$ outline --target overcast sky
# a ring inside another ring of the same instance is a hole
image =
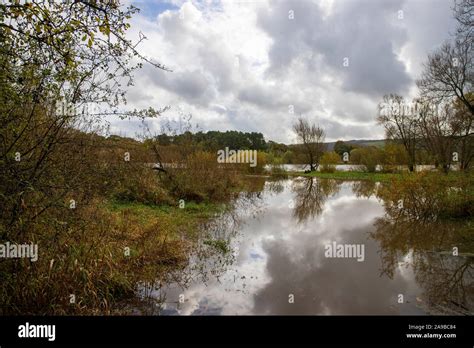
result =
[[[138,108],[172,106],[163,119],[176,119],[181,114],[192,114],[192,123],[201,130],[233,130],[262,132],[267,140],[289,143],[295,143],[295,136],[291,130],[291,124],[300,115],[320,124],[326,131],[326,141],[383,138],[383,130],[375,122],[377,104],[386,93],[394,92],[409,97],[416,93],[415,82],[420,73],[427,54],[449,38],[455,27],[450,0],[258,0],[190,1],[168,0],[139,0],[131,2],[142,10],[133,20],[129,36],[136,41],[140,31],[149,39],[139,47],[143,54],[169,67],[173,72],[162,71],[145,64],[142,70],[135,72],[135,86],[128,91],[128,106]],[[112,132],[131,136],[137,131],[137,123],[112,120]],[[158,120],[150,127],[157,132],[161,128]]]

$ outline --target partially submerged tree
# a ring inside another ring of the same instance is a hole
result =
[[[314,124],[310,124],[306,119],[300,117],[293,126],[293,129],[297,136],[299,142],[301,142],[302,150],[305,155],[307,163],[310,167],[310,171],[315,171],[319,164],[320,159],[324,152],[325,148],[324,140],[325,138],[325,134],[324,130],[320,127]]]

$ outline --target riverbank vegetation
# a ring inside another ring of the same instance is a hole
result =
[[[97,314],[112,313],[116,301],[134,294],[137,281],[149,277],[160,278],[166,274],[165,269],[186,266],[197,233],[205,221],[222,211],[221,204],[228,202],[244,185],[239,178],[240,172],[261,170],[258,165],[250,169],[241,164],[217,165],[215,155],[195,147],[178,146],[170,162],[178,166],[152,168],[167,155],[153,143],[111,135],[104,118],[110,114],[139,121],[159,117],[166,108],[139,110],[123,110],[125,93],[122,86],[123,81],[133,82],[133,72],[143,64],[148,64],[159,70],[168,71],[161,63],[144,58],[136,49],[144,38],[132,43],[126,36],[130,18],[138,11],[134,6],[125,7],[116,2],[59,2],[37,1],[18,4],[0,4],[0,139],[0,244],[37,244],[39,256],[36,261],[26,258],[0,258],[0,314]]]

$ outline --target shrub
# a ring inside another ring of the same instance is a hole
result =
[[[128,202],[136,202],[153,205],[166,204],[172,204],[174,203],[172,198],[162,184],[156,172],[143,164],[131,166],[115,171],[115,175],[121,175],[116,179],[112,195],[113,198],[119,201]]]
[[[198,151],[187,156],[182,165],[169,169],[169,176],[166,180],[166,185],[169,185],[171,193],[178,199],[192,200],[197,202],[209,200],[214,200],[221,201],[226,199],[236,185],[237,181],[235,173],[236,169],[235,165],[219,164],[216,155],[212,153],[202,151]]]
[[[381,171],[387,173],[392,173],[400,171],[400,165],[408,165],[409,160],[408,159],[408,155],[403,145],[394,143],[387,143],[381,152]]]
[[[382,159],[382,151],[375,147],[372,146],[368,147],[364,147],[355,149],[351,151],[351,161],[356,164],[361,164],[365,166],[367,171],[372,173],[376,171],[377,164],[380,164]]]
[[[264,173],[266,164],[267,164],[267,155],[263,152],[258,151],[257,153],[256,166],[252,167],[248,164],[245,164],[246,169],[247,167],[247,172],[251,174],[260,174]]]
[[[389,186],[384,186],[381,191],[382,197],[392,204],[387,208],[390,210],[397,210],[401,213],[415,220],[435,220],[439,218],[459,218],[472,217],[474,210],[474,200],[472,175],[454,174],[447,176],[436,173],[419,173],[415,174],[405,174],[398,178],[394,178]]]
[[[336,169],[336,164],[339,163],[340,159],[339,155],[336,152],[332,151],[330,152],[325,152],[321,158],[320,163],[321,166],[320,169],[321,172],[330,173],[334,172]]]

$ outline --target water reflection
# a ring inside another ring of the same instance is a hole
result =
[[[352,184],[352,190],[356,197],[362,197],[369,198],[373,196],[377,197],[378,195],[378,189],[379,189],[381,185],[379,182],[375,182],[370,180],[361,180],[357,181],[353,181]]]
[[[295,195],[294,198],[295,202],[294,203],[293,217],[300,223],[310,218],[313,218],[322,212],[325,202],[329,196],[334,195],[338,190],[341,182],[333,180],[316,180],[312,178],[296,178],[293,183],[292,189]]]
[[[392,193],[389,200],[382,191],[386,214],[375,222],[376,229],[370,236],[379,242],[382,266],[382,273],[392,279],[403,258],[407,259],[406,264],[412,267],[415,273],[417,282],[423,291],[418,300],[426,312],[434,314],[467,314],[474,310],[473,256],[472,252],[474,244],[474,227],[468,222],[439,220],[428,208],[432,203],[430,197],[417,198],[417,205],[405,200],[404,204],[400,204],[397,196]]]
[[[447,313],[467,314],[473,312],[472,258],[464,252],[472,249],[472,230],[464,224],[444,223],[415,219],[410,212],[401,213],[394,201],[384,196],[381,184],[368,181],[346,182],[305,178],[297,178],[277,181],[267,179],[262,190],[240,194],[233,209],[206,226],[204,234],[194,250],[189,264],[185,269],[175,272],[170,279],[140,285],[140,290],[145,306],[135,308],[138,313],[167,315],[216,314],[402,314]],[[352,258],[326,258],[324,246],[331,242],[365,245],[365,262],[358,262]],[[454,257],[449,252],[454,245],[460,246],[460,256]],[[404,303],[398,303],[399,294],[404,295]]]

